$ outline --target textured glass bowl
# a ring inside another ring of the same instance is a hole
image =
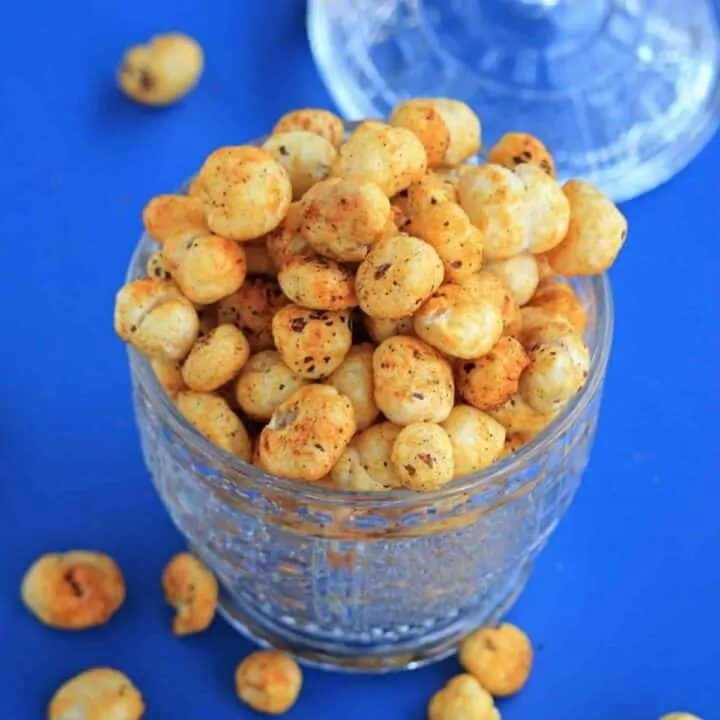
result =
[[[436,492],[421,494],[401,490],[378,494],[354,494],[310,486],[267,475],[210,443],[187,423],[160,386],[148,361],[131,348],[129,354],[135,410],[144,457],[155,485],[171,517],[192,548],[217,575],[222,588],[220,611],[235,628],[262,644],[290,650],[303,661],[326,667],[377,672],[416,667],[448,655],[471,628],[500,619],[522,591],[534,560],[572,500],[588,461],[599,413],[603,382],[611,346],[613,319],[611,291],[606,276],[577,280],[575,286],[588,311],[587,341],[591,351],[591,368],[587,383],[550,426],[525,447],[485,471],[460,479]],[[128,281],[145,275],[146,259],[158,246],[144,234],[128,269]]]
[[[322,77],[342,113],[349,118],[386,117],[397,102],[410,97],[446,96],[466,101],[482,119],[485,147],[490,147],[506,132],[522,130],[537,135],[552,150],[561,179],[578,177],[592,182],[617,201],[629,199],[660,185],[684,167],[712,137],[720,118],[720,39],[712,0],[308,0],[308,31],[312,50]]]

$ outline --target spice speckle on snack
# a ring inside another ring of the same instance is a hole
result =
[[[587,309],[564,276],[601,273],[613,263],[627,236],[627,222],[611,200],[584,181],[556,182],[552,155],[537,137],[510,132],[490,152],[490,163],[474,164],[481,141],[480,120],[466,104],[446,98],[416,98],[399,103],[387,122],[364,121],[346,133],[341,119],[324,109],[293,110],[279,119],[263,146],[227,146],[210,153],[186,195],[159,195],[146,205],[142,220],[158,248],[147,261],[148,277],[130,282],[117,293],[115,324],[118,335],[151,360],[159,382],[192,424],[220,447],[272,474],[362,493],[403,487],[424,492],[488,467],[539,434],[583,388],[591,373],[591,358],[583,336],[587,323]]]

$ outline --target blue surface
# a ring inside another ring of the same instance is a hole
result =
[[[8,720],[39,719],[52,692],[67,677],[90,666],[109,664],[128,673],[142,690],[152,719],[215,720],[257,717],[235,700],[232,671],[251,646],[218,619],[208,633],[183,641],[173,638],[158,584],[162,566],[183,543],[162,510],[142,464],[131,411],[125,350],[112,333],[112,301],[139,233],[141,207],[154,194],[175,189],[214,147],[259,136],[287,109],[307,105],[333,107],[315,71],[304,33],[303,1],[216,0],[212,3],[79,0],[73,3],[15,3],[5,9],[0,57],[0,198],[0,299],[4,311],[0,371],[0,674],[1,717]],[[720,140],[716,140],[684,173],[662,189],[625,206],[632,227],[628,244],[612,273],[618,310],[614,351],[607,380],[603,415],[591,465],[572,509],[552,539],[511,618],[530,632],[537,645],[536,669],[524,693],[500,706],[505,720],[651,720],[670,710],[689,709],[709,720],[720,719],[718,468],[719,355],[717,181]],[[17,591],[22,572],[40,552],[79,547],[100,549],[116,557],[126,574],[128,601],[106,627],[77,635],[41,627],[21,606]],[[304,692],[289,719],[410,720],[424,718],[427,699],[458,668],[454,659],[417,672],[383,678],[349,677],[308,670]],[[125,46],[172,28],[191,31],[207,49],[207,68],[199,89],[177,106],[160,112],[141,108],[124,99],[114,88],[113,73]]]

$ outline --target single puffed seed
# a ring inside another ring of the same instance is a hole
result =
[[[379,318],[400,318],[413,313],[431,295],[440,287],[444,277],[443,265],[437,253],[431,246],[415,237],[399,235],[378,241],[358,269],[355,282],[359,305],[368,316]]]
[[[497,697],[505,697],[516,693],[526,684],[531,671],[533,659],[533,650],[528,636],[518,628],[508,623],[503,623],[496,628],[486,627],[478,629],[466,637],[460,645],[459,656],[460,663],[466,671],[474,676],[488,692]]]
[[[683,712],[675,712],[668,714],[664,715],[660,720],[702,720],[701,718],[695,715],[689,713]]]
[[[134,46],[128,49],[124,55],[117,73],[117,83],[124,93],[141,104],[152,106],[165,106],[177,101],[191,91],[197,84],[202,73],[204,62],[202,47],[190,36],[180,33],[167,33],[152,37],[147,44]]]
[[[456,405],[448,417],[441,425],[450,438],[453,447],[454,477],[458,478],[483,469],[491,465],[499,457],[503,450],[506,436],[505,428],[489,415],[473,407],[466,405]]]
[[[349,492],[381,492],[391,489],[374,478],[363,465],[360,455],[351,441],[331,470],[330,475],[332,487]]]
[[[279,353],[273,350],[265,350],[252,356],[242,369],[237,379],[234,390],[237,403],[244,413],[251,419],[262,422],[270,419],[275,409],[298,389],[309,382],[294,373],[282,360]]]
[[[171,238],[187,240],[209,233],[209,228],[207,224],[204,205],[200,199],[188,196],[175,194],[166,194],[153,197],[145,207],[142,214],[144,226],[148,234],[161,245]]]
[[[434,109],[441,115],[450,132],[450,143],[444,158],[444,164],[448,166],[458,165],[476,154],[481,146],[481,126],[479,118],[471,108],[464,102],[447,98],[433,98],[431,101]]]
[[[218,595],[218,583],[214,576],[201,561],[188,552],[176,554],[165,566],[162,577],[162,586],[166,602],[177,610],[172,625],[173,633],[178,636],[193,634],[203,631],[209,626],[214,618]]]
[[[403,486],[416,491],[429,491],[439,488],[454,478],[453,446],[448,434],[442,426],[434,423],[419,422],[407,425],[398,434],[393,447],[391,458],[393,464]]]
[[[340,262],[359,262],[366,257],[369,247],[384,238],[396,233],[390,202],[378,185],[371,181],[336,178],[330,178],[316,184],[305,194],[296,211],[297,217],[291,219],[309,246],[317,253]]]
[[[508,133],[502,137],[498,143],[490,150],[488,157],[490,163],[502,165],[512,170],[524,164],[531,164],[537,166],[552,178],[556,177],[555,165],[552,156],[546,147],[538,138],[526,133]]]
[[[428,707],[428,720],[501,720],[501,716],[496,708],[492,697],[475,678],[467,674],[462,674],[454,677],[439,691],[432,698]]]
[[[523,342],[528,351],[529,364],[520,377],[519,386],[519,393],[534,410],[543,413],[554,413],[559,411],[584,385],[589,373],[590,359],[589,351],[582,339],[565,320],[562,324],[554,320],[550,324],[532,329],[523,327]]]
[[[427,169],[427,154],[420,140],[411,132],[405,128],[392,126],[377,122],[366,121],[356,128],[341,147],[333,165],[332,172],[334,176],[361,182],[371,181],[378,185],[389,198],[404,189],[424,175]]]
[[[125,600],[125,582],[121,571],[113,559],[104,554],[90,551],[69,551],[71,552],[46,554],[37,559],[25,573],[21,586],[21,597],[26,607],[44,624],[60,629],[79,630],[105,624]]]
[[[315,384],[300,388],[276,408],[270,420],[260,434],[258,449],[260,463],[269,473],[305,482],[313,482],[328,474],[350,441],[356,430],[354,414],[351,401],[331,386]]]
[[[294,303],[306,308],[322,310],[345,310],[357,306],[357,300],[355,289],[354,274],[352,270],[322,256],[299,255],[291,259],[278,274],[278,281],[285,295]]]
[[[217,395],[190,391],[184,391],[177,394],[176,403],[179,410],[192,425],[202,434],[219,447],[231,454],[235,455],[246,462],[250,461],[252,453],[251,441],[245,428],[240,419],[231,409],[226,401]]]
[[[513,172],[501,166],[489,164],[467,168],[461,175],[458,186],[460,204],[476,227],[484,234],[484,256],[487,261],[507,259],[527,249],[528,237],[525,203],[525,188],[521,179]]]
[[[534,255],[523,253],[509,259],[492,262],[485,265],[486,270],[498,276],[510,289],[518,306],[522,306],[528,303],[533,296],[538,286],[539,280],[537,261]]]
[[[340,146],[344,137],[344,124],[341,118],[329,111],[322,109],[306,108],[292,111],[282,116],[273,129],[273,134],[301,130],[314,133],[326,139],[336,148]]]
[[[253,653],[247,657],[238,665],[235,675],[236,692],[240,700],[257,711],[274,715],[279,715],[288,711],[295,703],[300,692],[302,684],[302,673],[296,662],[288,655],[274,651],[265,650]]]
[[[75,676],[63,684],[54,694],[48,708],[47,720],[140,720],[144,713],[145,707],[141,694],[128,677],[119,671],[109,668],[93,668]]]
[[[383,414],[392,422],[402,425],[425,421],[439,423],[447,418],[453,407],[455,395],[454,381],[450,364],[437,350],[417,338],[404,336],[392,336],[377,347],[373,355],[373,369],[375,402]]]
[[[273,156],[287,171],[292,185],[293,195],[293,200],[300,200],[311,187],[328,176],[337,153],[334,147],[329,141],[317,134],[305,131],[291,131],[271,135],[262,147],[270,152]]]
[[[402,427],[387,421],[373,425],[356,435],[350,443],[358,454],[360,463],[363,468],[373,480],[388,488],[397,488],[402,486],[400,478],[391,461],[392,447]]]
[[[522,165],[516,169],[515,174],[523,183],[525,190],[524,197],[526,232],[525,248],[532,253],[539,254],[550,250],[563,241],[567,234],[570,217],[570,205],[560,185],[535,165]]]
[[[414,328],[418,337],[446,354],[461,358],[477,358],[489,352],[500,338],[504,328],[503,318],[500,309],[488,300],[475,297],[460,285],[445,284],[419,308],[414,317]]]
[[[177,265],[173,270],[173,277],[187,298],[196,304],[205,305],[213,303],[237,291],[242,285],[246,276],[245,251],[237,242],[211,234],[198,237],[190,241],[183,251],[174,254]]]
[[[456,362],[455,377],[458,392],[467,403],[481,410],[487,411],[499,408],[511,398],[518,391],[520,375],[530,362],[520,342],[514,338],[506,336],[499,339],[487,355],[482,357]]]
[[[265,236],[260,241],[264,241],[271,259],[278,270],[282,269],[294,256],[312,254],[313,250],[300,232],[302,220],[303,203],[297,202],[291,204],[285,217],[279,226]]]
[[[373,424],[379,415],[379,410],[374,399],[373,368],[373,359],[374,347],[369,343],[364,343],[352,347],[339,367],[330,376],[326,382],[351,400],[355,414],[357,430],[361,431]]]
[[[204,203],[208,224],[213,233],[230,239],[244,242],[256,239],[276,228],[286,215],[292,199],[292,187],[286,169],[266,150],[252,146],[232,146],[218,149],[208,156],[199,173],[201,192],[200,196]]]
[[[189,389],[201,392],[210,392],[219,388],[232,380],[240,371],[247,361],[250,354],[250,349],[247,339],[238,328],[230,324],[223,324],[210,331],[196,342],[182,367],[182,377]]]
[[[272,325],[273,318],[279,309],[287,305],[288,301],[277,282],[269,279],[259,278],[247,278],[238,291],[217,302],[217,318],[219,323],[232,323],[245,335],[253,353],[273,348]]]
[[[280,309],[272,319],[272,333],[275,345],[283,360],[293,372],[302,377],[313,380],[325,378],[340,366],[352,344],[352,334],[349,324],[349,314],[345,311],[333,311],[311,310],[292,304]]]
[[[612,265],[625,242],[627,234],[627,221],[612,201],[591,184],[578,180],[570,180],[562,187],[570,205],[570,221],[568,231],[564,240],[545,255],[555,271],[566,276],[601,274]]]
[[[131,344],[141,353],[149,358],[171,361],[181,360],[188,354],[198,335],[199,327],[198,315],[193,305],[173,282],[151,278],[143,278],[126,284],[118,291],[115,302],[114,323],[115,331],[122,340]]]

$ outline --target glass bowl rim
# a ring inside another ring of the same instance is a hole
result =
[[[185,419],[160,384],[152,368],[150,360],[128,345],[128,353],[132,372],[144,389],[153,405],[171,425],[173,430],[192,451],[214,459],[219,464],[241,476],[259,492],[271,492],[298,502],[314,502],[322,505],[347,507],[350,503],[365,510],[420,506],[489,487],[498,481],[520,471],[560,438],[582,414],[590,402],[600,390],[603,382],[612,344],[614,317],[612,291],[607,273],[583,278],[591,284],[596,305],[595,341],[591,350],[590,372],[584,386],[540,433],[518,450],[482,470],[454,480],[437,490],[423,493],[400,489],[372,493],[347,491],[310,483],[303,483],[269,474],[220,448],[206,438]],[[143,259],[149,244],[156,243],[147,233],[143,233],[133,252],[125,277],[126,283],[146,275]],[[227,487],[213,473],[204,480],[219,492],[227,492]],[[266,136],[246,144],[262,145]],[[346,122],[346,128],[356,126],[359,122]],[[180,192],[188,188],[185,182]],[[523,485],[531,482],[531,477]]]

